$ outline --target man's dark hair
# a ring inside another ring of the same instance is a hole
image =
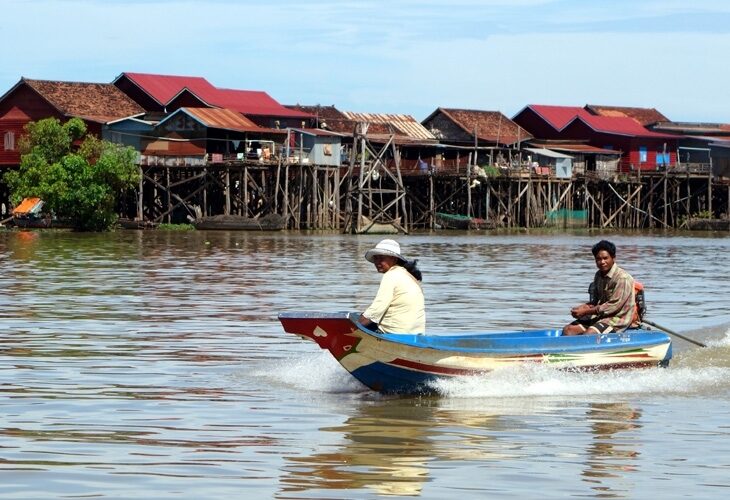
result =
[[[601,240],[596,244],[592,247],[592,253],[595,258],[599,252],[603,250],[607,251],[611,257],[611,258],[615,258],[616,248],[614,244],[609,241],[605,240]]]

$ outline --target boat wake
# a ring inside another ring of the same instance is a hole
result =
[[[633,395],[705,395],[726,394],[730,387],[730,328],[723,326],[724,332],[716,331],[715,340],[708,340],[706,348],[688,348],[676,354],[667,369],[620,370],[593,372],[580,372],[562,371],[543,364],[513,366],[476,376],[456,377],[435,382],[430,386],[439,396],[447,398],[496,398],[577,397]],[[347,373],[326,350],[291,358],[259,375],[279,384],[310,392],[329,393],[361,393],[375,395]]]

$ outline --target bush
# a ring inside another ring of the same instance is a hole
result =
[[[58,119],[48,118],[26,125],[26,134],[21,141],[21,162],[19,170],[6,173],[4,178],[11,192],[11,201],[16,204],[26,197],[40,197],[45,203],[45,207],[58,217],[69,221],[75,229],[83,231],[101,231],[111,229],[117,219],[116,210],[117,200],[124,192],[137,186],[140,174],[136,162],[137,152],[130,147],[124,147],[86,135],[86,126],[82,120],[74,118],[62,125]],[[78,148],[74,148],[74,142],[83,137],[83,141]]]

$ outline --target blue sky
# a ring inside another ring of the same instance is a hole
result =
[[[589,104],[654,107],[674,121],[730,122],[730,2],[723,0],[448,0],[337,1],[217,0],[4,0],[0,5],[0,95],[10,89],[21,77],[52,80],[110,82],[123,71],[202,76],[216,86],[265,91],[283,104],[332,104],[345,111],[410,114],[420,121],[439,106],[501,111],[511,117],[528,104],[579,105]]]

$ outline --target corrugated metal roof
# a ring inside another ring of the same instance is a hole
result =
[[[301,111],[289,109],[275,100],[265,92],[261,91],[226,89],[216,89],[200,96],[207,102],[217,106],[234,110],[244,114],[251,115],[308,119],[313,117],[309,114]]]
[[[539,145],[542,147],[557,151],[565,151],[573,153],[605,154],[619,155],[623,154],[619,151],[596,147],[586,144],[556,143],[545,143]]]
[[[530,104],[527,107],[537,114],[557,130],[561,130],[577,116],[586,117],[594,116],[587,111],[582,107],[570,106],[540,105]]]
[[[259,91],[228,89],[215,87],[202,77],[197,77],[133,73],[122,73],[115,81],[125,77],[131,81],[163,106],[167,104],[186,89],[208,105],[231,109],[249,115],[307,119],[312,118],[310,114],[284,107],[265,92]]]
[[[717,133],[722,134],[726,134],[730,133],[730,124],[722,123],[683,122],[673,122],[669,121],[657,123],[652,126],[652,129],[656,131],[664,131],[688,134],[699,134],[697,133],[710,134]]]
[[[356,122],[363,122],[391,126],[393,129],[392,134],[401,135],[414,139],[435,141],[435,137],[422,124],[415,120],[412,116],[404,114],[384,114],[368,113],[342,112],[347,118]]]
[[[196,95],[200,95],[208,91],[215,90],[215,87],[204,78],[200,77],[168,75],[150,74],[143,73],[125,72],[118,76],[113,83],[121,78],[125,77],[134,83],[156,101],[163,106],[167,103],[184,89],[187,88]]]
[[[523,148],[526,150],[536,154],[548,157],[555,158],[573,158],[569,155],[564,154],[544,148]]]
[[[644,127],[632,118],[626,117],[613,117],[590,115],[585,116],[577,116],[571,123],[580,120],[593,130],[597,132],[619,135],[639,137],[668,138],[675,138],[678,136],[658,133],[650,131]]]
[[[181,108],[169,117],[173,116],[178,112],[183,112],[189,115],[207,127],[221,129],[246,132],[263,130],[250,120],[238,112],[229,109],[211,108],[189,108]]]

